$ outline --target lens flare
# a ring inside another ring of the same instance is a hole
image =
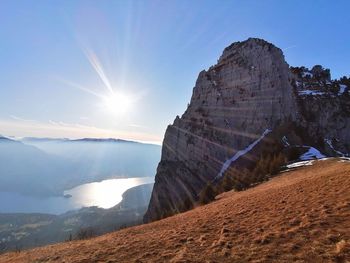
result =
[[[132,101],[133,103],[131,96],[128,95],[124,93],[116,92],[112,92],[109,97],[104,97],[104,105],[107,110],[112,113],[118,115],[124,114],[130,111],[132,107]]]

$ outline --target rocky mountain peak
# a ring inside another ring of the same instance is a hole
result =
[[[219,63],[228,59],[232,56],[237,53],[244,52],[242,53],[248,55],[250,54],[254,56],[255,51],[256,52],[264,52],[279,53],[283,58],[282,50],[278,48],[272,44],[262,39],[256,38],[249,38],[245,41],[239,42],[235,42],[229,46],[224,49],[223,53],[220,57],[218,63],[219,61]]]
[[[330,124],[329,107],[326,112],[322,110],[322,103],[317,96],[304,96],[305,91],[312,87],[317,89],[326,85],[339,85],[330,80],[330,72],[321,66],[316,66],[309,70],[305,67],[299,68],[290,68],[285,60],[281,49],[264,40],[255,38],[250,38],[245,41],[233,43],[224,50],[216,65],[199,73],[188,108],[181,117],[177,116],[173,124],[168,126],[164,137],[161,160],[158,166],[155,183],[149,207],[145,217],[145,221],[152,221],[188,209],[188,205],[198,199],[198,194],[208,182],[215,180],[230,166],[237,166],[248,169],[257,160],[265,150],[261,145],[267,140],[274,136],[275,141],[281,140],[277,131],[286,126],[295,128],[288,128],[283,137],[289,132],[293,133],[289,139],[296,144],[302,144],[307,137],[309,144],[325,142],[322,138],[335,141],[346,142],[350,141],[348,129],[350,125],[350,113],[333,121],[334,127]],[[339,106],[332,111],[334,115],[342,108],[347,108],[347,100],[342,98],[335,103]],[[343,151],[349,151],[350,146],[339,142]],[[318,109],[320,118],[315,117],[314,108]],[[337,133],[331,130],[337,127]]]

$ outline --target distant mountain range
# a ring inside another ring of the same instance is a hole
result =
[[[111,138],[86,138],[78,139],[58,138],[47,138],[29,137],[25,137],[21,139],[20,140],[20,141],[25,142],[69,142],[97,142],[116,143],[139,143],[139,142],[127,140]]]
[[[62,180],[62,174],[68,174],[74,180],[73,176],[70,172],[73,168],[73,164],[61,157],[46,153],[34,146],[25,144],[20,141],[11,140],[10,138],[1,137],[0,144],[0,191],[16,192],[33,195],[56,195],[61,193],[62,189],[69,185]]]
[[[0,191],[16,192],[29,195],[44,196],[62,195],[63,191],[84,183],[99,181],[112,178],[143,177],[153,176],[160,157],[160,146],[156,145],[139,143],[117,139],[104,139],[88,138],[76,140],[64,139],[38,138],[24,138],[20,140],[13,140],[2,135],[0,138]]]

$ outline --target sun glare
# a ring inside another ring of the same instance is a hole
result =
[[[132,101],[131,97],[126,94],[122,93],[113,92],[110,96],[104,98],[104,103],[107,110],[112,113],[118,115],[124,114],[130,111],[132,106]]]

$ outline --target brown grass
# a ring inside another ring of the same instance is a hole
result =
[[[0,262],[350,262],[349,246],[350,238],[350,164],[334,161],[318,161],[315,165],[286,173],[254,188],[241,192],[228,192],[221,195],[212,203],[178,215],[145,225],[133,227],[88,240],[68,242],[17,253],[8,253],[0,256]]]

